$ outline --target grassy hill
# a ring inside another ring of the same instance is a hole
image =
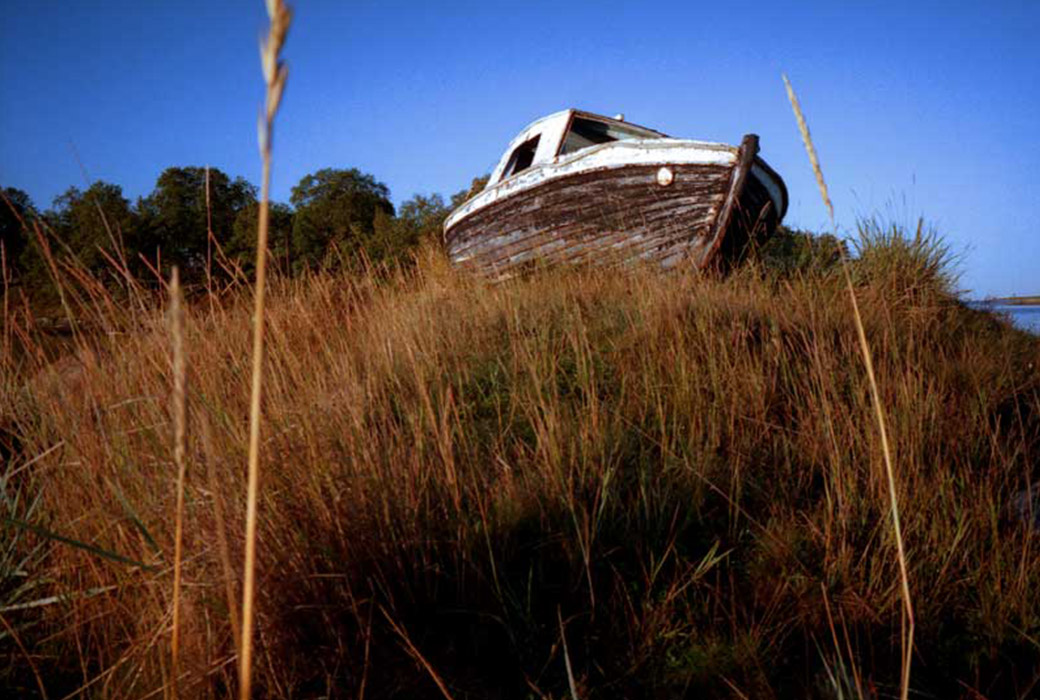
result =
[[[277,282],[270,296],[259,545],[257,689],[268,697],[637,698],[890,697],[898,687],[903,619],[898,568],[878,432],[844,278],[832,271],[768,273],[754,263],[727,277],[587,270],[549,271],[494,286],[453,271],[431,251],[409,271],[348,277],[321,275]],[[3,626],[1,683],[31,698],[43,685],[54,698],[88,685],[88,697],[142,697],[168,689],[175,490],[169,325],[155,299],[119,300],[83,283],[74,308],[96,331],[54,364],[38,353],[30,316],[10,310],[3,337],[25,352],[7,354],[0,377],[6,525],[0,587]],[[916,625],[911,687],[929,697],[1026,697],[1040,686],[1040,537],[1029,529],[1026,488],[1040,488],[1040,341],[955,300],[936,250],[895,237],[864,247],[853,272],[892,444]],[[249,397],[250,310],[247,289],[193,301],[187,315],[189,435],[180,688],[185,697],[224,697],[234,685]]]

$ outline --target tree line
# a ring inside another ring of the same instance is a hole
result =
[[[99,279],[119,283],[126,272],[146,283],[168,275],[176,264],[186,285],[218,283],[253,272],[258,211],[257,187],[241,177],[233,178],[216,168],[169,167],[160,174],[151,193],[131,203],[118,185],[97,180],[84,191],[73,186],[56,198],[50,208],[41,212],[24,191],[9,187],[0,190],[0,269],[5,284],[19,286],[30,298],[44,299],[55,296],[53,269],[67,262]],[[415,195],[395,210],[388,186],[357,169],[324,169],[305,176],[292,188],[289,203],[270,204],[269,252],[276,267],[287,274],[298,274],[307,270],[347,268],[363,263],[392,264],[410,261],[410,253],[424,240],[438,241],[443,223],[450,211],[483,188],[488,176],[474,178],[469,186],[446,199],[439,194]],[[839,242],[832,236],[817,236],[781,226],[777,233],[757,254],[765,269],[784,275],[830,269],[837,263]]]
[[[113,279],[124,269],[142,280],[166,273],[176,264],[189,285],[251,272],[255,261],[255,241],[259,206],[256,186],[241,177],[232,177],[217,168],[169,167],[160,174],[151,193],[131,203],[120,186],[98,180],[84,190],[73,186],[56,198],[50,208],[40,211],[24,191],[4,187],[0,204],[0,244],[7,281],[33,293],[46,294],[51,287],[51,265],[70,260],[101,279]],[[486,178],[475,178],[470,187],[444,199],[440,194],[416,195],[395,209],[387,185],[356,169],[326,169],[304,176],[292,189],[289,203],[271,203],[269,249],[276,266],[292,275],[309,269],[351,266],[365,261],[377,264],[403,261],[422,240],[437,238],[448,212],[484,186]]]

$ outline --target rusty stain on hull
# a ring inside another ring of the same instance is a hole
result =
[[[778,225],[787,203],[782,181],[758,156],[758,138],[752,135],[745,137],[731,165],[717,162],[614,164],[549,177],[505,196],[487,198],[488,204],[458,212],[445,228],[445,245],[453,263],[499,279],[533,264],[627,264],[645,262],[670,267],[683,263],[702,268],[714,265],[726,267],[740,259],[750,243],[769,237]],[[662,185],[659,172],[665,166],[669,172]]]

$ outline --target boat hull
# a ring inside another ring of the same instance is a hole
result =
[[[782,193],[783,208],[774,204],[783,182],[756,156],[758,139],[744,143],[730,163],[652,163],[598,168],[545,179],[536,185],[500,198],[449,223],[444,235],[447,249],[453,263],[495,277],[509,277],[525,267],[558,264],[619,264],[648,263],[667,268],[686,263],[703,269],[713,264],[727,266],[741,258],[751,242],[764,239],[773,233],[786,206],[786,193]],[[657,175],[663,166],[671,172],[671,182],[662,186]]]

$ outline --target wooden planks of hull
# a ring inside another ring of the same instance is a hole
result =
[[[668,268],[684,262],[703,268],[712,265],[725,269],[740,260],[754,241],[770,236],[784,214],[776,211],[776,201],[786,210],[786,195],[782,181],[758,156],[758,137],[746,135],[733,163],[664,163],[672,175],[664,185],[657,181],[662,162],[595,168],[555,177],[487,205],[456,221],[444,234],[451,261],[493,277],[507,277],[527,266],[561,264],[628,264],[641,261]]]
[[[548,263],[627,262],[642,259],[655,260],[673,254],[675,247],[692,243],[691,252],[707,246],[697,245],[697,239],[707,237],[729,186],[732,168],[714,165],[671,165],[674,179],[668,187],[657,184],[658,165],[648,166],[628,166],[582,173],[553,180],[473,213],[445,232],[448,251],[454,262],[494,276],[507,275],[516,267],[536,261]]]

